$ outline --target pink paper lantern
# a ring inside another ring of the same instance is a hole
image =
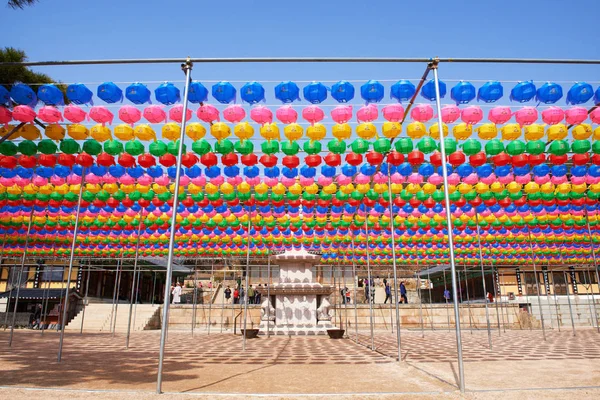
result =
[[[568,124],[573,125],[577,125],[583,123],[587,119],[588,115],[587,109],[583,107],[576,106],[568,109],[565,113],[565,117]]]
[[[50,106],[43,106],[38,111],[38,115],[41,120],[48,123],[56,123],[64,120],[61,113],[56,107]]]
[[[361,173],[359,173],[355,178],[355,182],[358,184],[365,184],[370,183],[370,177]]]
[[[564,120],[565,116],[565,112],[561,107],[552,106],[542,111],[542,119],[546,124],[553,125],[560,123]]]
[[[220,121],[219,112],[217,108],[210,104],[203,104],[197,111],[197,117],[201,120],[208,123],[212,123],[215,121]]]
[[[371,103],[371,104],[362,107],[358,110],[357,115],[357,120],[360,122],[370,122],[376,120],[378,117],[378,109],[376,105]]]
[[[181,105],[176,105],[172,107],[169,111],[169,118],[174,121],[181,123],[183,119],[183,105],[179,104]],[[187,109],[186,116],[186,121],[189,121],[192,117],[192,111],[189,109]]]
[[[143,114],[144,118],[151,123],[160,123],[167,120],[167,116],[165,111],[163,110],[162,106],[156,105],[150,105],[144,109]]]
[[[473,125],[479,123],[483,118],[483,112],[481,108],[477,106],[468,106],[462,110],[461,115],[461,120],[469,125]]]
[[[431,105],[425,104],[419,104],[412,109],[410,114],[412,119],[416,121],[424,123],[432,119],[434,114],[433,109]]]
[[[141,119],[142,115],[141,111],[137,108],[133,106],[129,105],[125,105],[120,108],[118,114],[119,119],[124,122],[133,126],[136,123]]]
[[[256,106],[251,109],[250,113],[250,117],[255,123],[263,125],[267,123],[271,123],[273,119],[273,115],[271,110],[267,107],[263,106]]]
[[[538,118],[538,112],[536,108],[530,106],[526,106],[515,112],[515,118],[517,122],[522,126],[526,125],[530,125],[536,122]]]
[[[336,123],[341,124],[345,123],[351,120],[353,112],[352,105],[340,105],[333,108],[330,114],[332,118]]]
[[[90,110],[89,117],[94,121],[103,125],[107,123],[112,124],[114,116],[112,112],[103,106],[93,106]]]
[[[246,117],[246,113],[242,106],[238,105],[230,105],[223,110],[223,116],[226,121],[233,123],[238,123],[242,121]],[[218,117],[218,112],[217,115]]]
[[[8,108],[4,107],[0,107],[0,124],[8,124],[12,119],[12,113]]]
[[[69,121],[73,123],[79,123],[85,120],[87,116],[87,114],[83,109],[78,106],[74,105],[69,105],[64,108],[63,113],[65,118]]]
[[[284,105],[286,106],[279,107],[276,111],[276,117],[283,123],[288,124],[297,122],[298,114],[290,105]]]
[[[461,111],[459,107],[455,105],[445,105],[442,109],[441,111],[442,121],[447,124],[449,124],[453,123],[459,119],[461,115]]]
[[[512,117],[512,112],[509,106],[498,106],[491,109],[488,114],[488,118],[492,123],[497,124],[503,124],[509,121]]]
[[[382,108],[382,112],[384,117],[387,121],[394,122],[398,122],[402,120],[404,116],[405,111],[402,105],[398,104],[391,104]]]
[[[14,108],[12,114],[13,119],[20,122],[29,123],[33,122],[36,117],[36,113],[31,107],[24,105],[20,105],[15,107]]]
[[[313,105],[305,107],[302,111],[302,117],[308,122],[312,124],[313,124],[317,123],[324,119],[324,112],[319,106]]]
[[[593,123],[598,124],[600,124],[600,107],[599,107],[595,109],[589,114],[589,116]]]

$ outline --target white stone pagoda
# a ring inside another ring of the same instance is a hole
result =
[[[269,291],[271,299],[267,298],[267,291],[264,286],[260,290],[264,300],[261,306],[261,313],[260,334],[267,334],[267,325],[271,333],[278,335],[308,335],[327,334],[327,329],[335,329],[329,309],[331,305],[328,298],[334,288],[328,285],[324,285],[313,281],[312,267],[319,262],[321,256],[310,253],[302,247],[300,250],[290,250],[271,258],[280,268],[279,283],[272,285]]]

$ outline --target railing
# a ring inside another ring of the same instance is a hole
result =
[[[234,335],[236,335],[237,329],[237,321],[238,317],[242,315],[243,311],[239,311],[239,312],[234,318]]]

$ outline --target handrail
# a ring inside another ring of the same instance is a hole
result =
[[[242,315],[243,311],[239,311],[239,312],[234,318],[234,335],[236,335],[237,329],[237,321],[238,317]]]

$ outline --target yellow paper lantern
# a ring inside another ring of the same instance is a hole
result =
[[[555,185],[554,184],[550,182],[545,182],[547,183],[542,184],[540,188],[543,193],[547,194],[554,193],[555,189]]]
[[[199,123],[195,122],[193,122],[186,125],[186,129],[185,132],[188,137],[194,141],[196,141],[202,139],[206,134],[206,130],[204,126]]]
[[[600,140],[600,126],[598,126],[593,132],[593,139],[596,140]]]
[[[175,141],[179,139],[180,137],[180,132],[181,128],[180,127],[177,123],[171,122],[170,123],[166,123],[162,128],[162,137],[168,140]]]
[[[214,194],[218,192],[218,187],[210,182],[206,184],[204,188],[205,192],[209,194]]]
[[[315,183],[312,184],[307,186],[304,189],[306,193],[312,194],[316,194],[319,192],[319,188],[317,184]]]
[[[90,130],[90,136],[94,139],[99,142],[103,142],[112,138],[111,132],[109,128],[100,124],[98,124],[93,126]]]
[[[242,141],[252,138],[254,135],[254,128],[247,122],[243,122],[236,124],[234,128],[234,135],[240,139]]]
[[[323,189],[322,189],[324,193],[329,194],[335,194],[337,191],[337,187],[335,183],[331,183],[331,184],[324,186]]]
[[[41,136],[39,129],[34,125],[32,124],[25,124],[25,125],[21,127],[18,131],[18,136],[19,136],[27,140],[35,140],[40,138]]]
[[[574,126],[572,129],[572,135],[574,139],[579,140],[587,140],[592,134],[592,126],[589,124],[579,124],[581,125]]]
[[[504,190],[504,186],[502,183],[498,182],[493,182],[490,186],[490,190],[495,193],[499,193],[503,191]]]
[[[216,122],[211,126],[210,131],[212,136],[216,138],[219,142],[227,138],[231,135],[231,131],[229,126],[226,124],[222,122]]]
[[[6,125],[4,126],[0,126],[0,137],[2,137],[9,133],[8,132],[12,131],[15,127],[14,125]],[[9,140],[12,140],[16,139],[20,137],[20,135],[18,131],[16,131],[10,136]]]
[[[486,193],[489,192],[490,188],[489,185],[486,184],[482,182],[478,182],[474,187],[477,193],[480,194]]]
[[[544,137],[545,132],[544,131],[544,125],[538,124],[532,124],[524,127],[525,133],[525,139],[528,140],[538,140]]]
[[[370,122],[366,123],[363,123],[358,125],[356,129],[357,135],[361,138],[367,140],[373,139],[377,136],[377,132],[376,128],[374,124]]]
[[[431,194],[435,192],[437,188],[436,187],[435,185],[427,182],[423,184],[422,188],[423,192],[427,194]]]
[[[255,192],[259,194],[264,194],[268,192],[269,188],[270,187],[263,182],[262,182],[255,186]]]
[[[70,137],[76,140],[83,140],[87,139],[89,135],[88,133],[88,129],[84,126],[80,124],[72,124],[67,126],[67,132]]]
[[[332,135],[337,139],[341,141],[346,140],[350,138],[352,134],[352,129],[348,123],[343,123],[345,124],[337,124],[333,125],[332,130]]]
[[[137,125],[133,131],[134,136],[142,141],[149,141],[151,140],[156,141],[156,132],[149,125],[145,124]],[[123,127],[124,130],[125,127],[130,128],[127,124],[123,124],[118,126],[115,130],[115,137],[117,132],[117,128]]]
[[[366,194],[370,189],[370,185],[368,184],[357,184],[356,186],[356,190],[361,193],[364,194]]]
[[[277,183],[276,185],[272,187],[272,192],[277,195],[284,195],[286,192],[286,187],[281,183]]]
[[[439,128],[439,124],[435,124],[431,125],[429,129],[429,136],[435,139],[439,139],[440,135]],[[447,137],[449,132],[448,126],[444,123],[443,122],[442,127],[443,137]]]
[[[269,141],[272,140],[279,140],[281,139],[280,132],[279,128],[276,123],[268,123],[261,126],[260,131],[261,136],[265,139]]]
[[[521,135],[522,131],[521,132],[521,127],[519,124],[515,123],[511,123],[504,126],[503,126],[501,130],[502,134],[502,139],[505,140],[514,140],[518,139]]]
[[[535,193],[539,192],[540,186],[535,182],[528,182],[524,187],[525,192],[528,194]]]
[[[383,124],[382,129],[383,135],[388,138],[393,139],[391,138],[395,138],[398,136],[402,133],[402,126],[399,122],[395,122],[387,121]]]
[[[477,132],[479,137],[484,140],[491,140],[495,138],[497,136],[498,130],[496,125],[492,123],[487,123],[483,124],[477,128]]]
[[[568,133],[568,131],[567,127],[563,124],[557,124],[549,127],[548,127],[547,131],[547,135],[549,140],[562,140],[566,138]]]
[[[415,121],[408,124],[407,129],[407,134],[410,138],[414,139],[418,139],[424,137],[427,132],[427,130],[424,124],[420,122],[416,121]]]
[[[303,127],[296,123],[292,123],[284,127],[284,134],[287,139],[291,141],[295,141],[300,139],[303,135]]]
[[[46,137],[47,137],[52,140],[58,141],[64,139],[66,132],[64,128],[60,125],[56,124],[50,124],[46,126],[45,133]]]
[[[303,191],[302,187],[299,183],[295,183],[288,188],[289,192],[295,195],[301,195]]]
[[[571,190],[571,185],[568,183],[563,183],[556,186],[556,190],[558,193],[565,194],[569,193]]]
[[[460,183],[457,187],[459,193],[463,194],[463,195],[468,193],[472,190],[472,186],[470,184],[464,183]]]
[[[251,189],[250,185],[246,182],[244,181],[237,185],[237,188],[238,192],[243,193],[249,193]]]
[[[326,129],[324,125],[317,123],[307,128],[307,137],[308,137],[313,141],[317,141],[321,140],[325,137],[326,133]]]

